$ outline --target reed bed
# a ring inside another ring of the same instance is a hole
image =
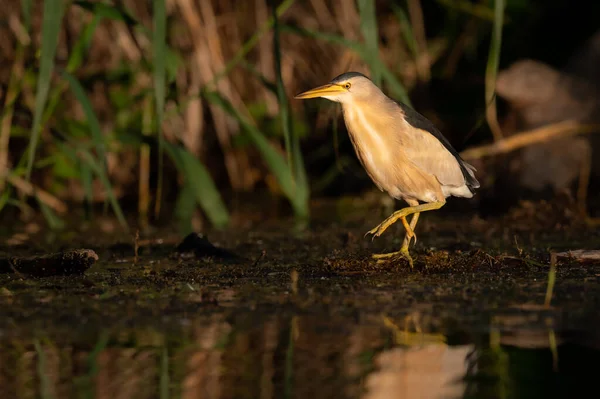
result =
[[[0,54],[0,102],[3,106],[0,133],[0,212],[15,207],[26,213],[37,205],[53,226],[58,226],[70,203],[83,204],[90,213],[99,202],[108,206],[126,230],[129,223],[123,208],[137,210],[137,224],[143,228],[164,213],[166,199],[176,196],[176,205],[167,207],[188,232],[198,209],[214,227],[224,227],[231,221],[226,192],[248,192],[265,187],[288,201],[297,218],[308,219],[311,188],[300,146],[304,137],[324,135],[340,115],[333,104],[305,104],[288,100],[296,93],[350,69],[367,73],[394,97],[410,104],[409,92],[420,82],[428,82],[434,63],[445,61],[445,79],[451,79],[458,59],[475,43],[458,40],[475,26],[494,33],[490,48],[486,98],[489,103],[499,56],[505,2],[436,2],[460,28],[451,35],[428,36],[421,1],[321,0],[248,1],[218,0],[116,0],[112,1],[6,0],[0,12]]]

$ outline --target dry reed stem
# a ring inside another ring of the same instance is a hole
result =
[[[67,211],[67,207],[65,203],[46,191],[35,186],[26,180],[18,176],[10,174],[5,174],[4,176],[6,180],[25,196],[31,196],[35,197],[40,201],[60,214],[65,214]]]
[[[139,62],[141,58],[141,53],[129,31],[126,26],[117,22],[111,22],[112,27],[114,36],[116,36],[116,41],[119,47],[127,60],[133,63]]]
[[[310,0],[310,3],[314,11],[314,15],[318,22],[320,26],[324,28],[329,31],[334,30],[336,25],[335,24],[335,20],[333,16],[329,10],[326,3],[321,0]]]
[[[274,54],[272,48],[273,32],[269,30],[261,39],[258,46],[260,71],[269,81],[275,81],[275,65]],[[275,115],[279,112],[278,102],[275,94],[271,92],[261,85],[259,89],[259,95],[265,103],[267,108],[267,113],[270,115]],[[256,22],[257,26],[262,26],[267,23],[270,16],[269,8],[266,0],[255,0]]]
[[[0,126],[0,192],[3,192],[5,185],[5,176],[9,168],[8,159],[10,135],[12,122],[13,110],[13,106],[6,106],[2,115]],[[12,104],[17,92],[9,90],[7,94],[7,104]],[[15,67],[19,61],[15,61]]]
[[[148,217],[150,205],[150,188],[149,184],[150,176],[150,148],[148,144],[142,144],[140,148],[139,160],[138,213],[139,223],[143,230],[148,226]],[[149,95],[145,100],[142,125],[142,134],[147,135],[151,134],[152,110],[152,99]]]
[[[15,52],[15,60],[10,75],[11,77],[8,85],[4,107],[0,123],[0,192],[3,192],[5,185],[5,180],[4,176],[8,174],[9,162],[8,158],[10,137],[14,107],[14,103],[20,91],[20,83],[24,74],[24,47],[30,43],[30,39],[27,32],[16,15],[14,14],[9,17],[9,26],[16,36],[18,41]]]
[[[234,189],[245,190],[251,187],[254,182],[251,166],[246,152],[234,151],[231,141],[231,137],[239,134],[240,129],[238,123],[231,117],[225,115],[224,120],[226,124],[226,130],[222,131],[218,137],[221,143],[222,148],[226,153],[226,164],[232,180],[232,185]],[[227,46],[221,38],[226,36],[222,33],[222,28],[220,33],[217,24],[218,18],[210,1],[200,2],[201,14],[203,18],[205,31],[205,36],[207,40],[207,48],[210,52],[213,71],[212,76],[205,83],[210,81],[221,71],[225,69],[226,63],[224,55],[224,51]],[[249,118],[250,114],[242,97],[239,91],[234,88],[234,79],[222,79],[216,83],[217,89],[240,113]],[[246,85],[244,80],[242,80],[242,88]],[[218,112],[223,112],[220,107]]]
[[[205,84],[211,81],[217,73],[225,67],[225,62],[223,57],[218,29],[215,22],[216,17],[211,2],[200,2],[200,14],[203,22],[202,26],[204,42],[204,55],[201,61],[203,65],[201,69],[203,82]],[[237,159],[232,150],[231,139],[231,135],[239,130],[237,122],[227,115],[223,109],[217,106],[211,105],[210,107],[212,116],[215,123],[215,129],[218,140],[224,153],[225,164],[232,187],[236,190],[242,189],[243,185],[241,174],[241,169]],[[242,102],[234,98],[230,81],[226,79],[221,79],[217,84],[217,89],[221,95],[228,99],[234,107],[238,108]]]
[[[8,173],[9,165],[9,161],[8,157],[9,151],[10,134],[11,130],[14,107],[14,103],[20,91],[19,82],[22,78],[24,70],[24,64],[23,49],[21,48],[17,51],[17,55],[11,71],[11,80],[8,88],[5,102],[0,124],[0,193],[4,190],[5,184],[5,180],[4,176]]]
[[[520,148],[558,138],[571,135],[592,133],[600,131],[600,125],[596,124],[581,124],[575,121],[569,120],[545,126],[531,130],[515,134],[509,137],[501,139],[491,144],[476,147],[465,150],[459,155],[466,160],[472,160],[490,156],[502,154],[514,151]]]
[[[431,40],[430,48],[427,53],[420,53],[415,61],[406,60],[404,63],[401,74],[406,82],[405,87],[407,90],[414,87],[418,76],[421,80],[426,79],[430,79],[429,74],[425,77],[421,76],[423,69],[430,69],[435,62],[440,59],[446,50],[448,43],[445,38]]]
[[[211,2],[202,2],[198,11],[191,0],[179,0],[178,4],[194,40],[194,54],[199,76],[202,84],[209,84],[214,78],[225,66],[222,45],[220,39],[221,35],[216,24],[217,19]],[[216,135],[223,152],[225,164],[229,179],[234,190],[241,190],[247,188],[253,183],[247,172],[249,168],[246,153],[234,153],[231,142],[231,136],[239,131],[239,125],[221,108],[212,104],[208,106],[212,116]],[[240,96],[233,88],[230,80],[222,79],[217,82],[217,90],[237,108],[242,112],[248,113]],[[200,142],[192,137],[198,133],[190,130],[187,134],[189,136],[185,142],[195,144]],[[197,153],[198,149],[190,148],[193,153]]]
[[[408,0],[407,4],[412,28],[415,36],[418,54],[416,67],[420,78],[423,82],[429,82],[431,75],[431,63],[428,50],[424,19],[422,8],[419,0]]]
[[[30,44],[31,40],[29,33],[25,27],[21,22],[16,14],[11,14],[8,20],[10,28],[20,44],[24,46],[28,46]]]
[[[338,0],[337,4],[333,6],[334,13],[337,17],[336,20],[338,28],[342,33],[345,38],[355,41],[360,37],[360,14],[359,14],[356,2],[354,2],[343,0]]]
[[[200,17],[191,0],[178,0],[177,3],[181,11],[181,13],[188,27],[191,37],[194,38],[193,43],[194,50],[193,55],[195,61],[199,68],[189,68],[190,82],[187,92],[191,96],[197,95],[200,90],[201,84],[201,74],[200,70],[203,66],[202,61],[204,47],[199,39],[202,34],[201,22]],[[187,149],[193,154],[198,155],[201,151],[202,139],[204,131],[204,118],[201,98],[195,97],[185,107],[184,112],[185,114],[186,128],[183,134],[182,141]]]

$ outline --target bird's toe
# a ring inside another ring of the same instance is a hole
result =
[[[373,235],[372,240],[376,237],[380,236],[383,232],[385,229],[382,230],[382,226],[380,225],[379,225],[365,233],[365,237],[370,234],[372,234]]]
[[[414,267],[414,263],[412,257],[411,257],[407,247],[402,247],[399,251],[395,252],[380,254],[376,254],[372,255],[373,259],[377,260],[376,264],[379,264],[387,262],[391,259],[396,258],[405,258],[408,262],[412,270]]]

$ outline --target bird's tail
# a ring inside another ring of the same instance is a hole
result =
[[[463,174],[465,178],[466,184],[469,189],[476,189],[480,187],[480,183],[479,182],[475,176],[476,168],[463,160],[461,160],[461,168],[463,172]]]

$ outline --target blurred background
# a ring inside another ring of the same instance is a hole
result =
[[[346,71],[360,71],[371,77],[389,96],[409,104],[433,121],[470,163],[477,166],[482,188],[472,201],[449,201],[449,210],[470,208],[484,216],[504,212],[525,198],[549,200],[563,195],[587,217],[598,216],[599,143],[594,124],[599,122],[600,42],[600,3],[559,0],[398,0],[283,0],[156,0],[70,1],[4,0],[0,12],[0,216],[9,226],[41,218],[46,225],[57,230],[76,220],[113,217],[123,228],[175,223],[183,233],[206,226],[222,227],[268,216],[294,215],[299,221],[310,218],[311,203],[324,198],[359,197],[377,202],[390,200],[376,189],[360,165],[349,140],[338,105],[325,100],[293,101],[294,94],[321,84]],[[542,143],[553,134],[560,138]]]

